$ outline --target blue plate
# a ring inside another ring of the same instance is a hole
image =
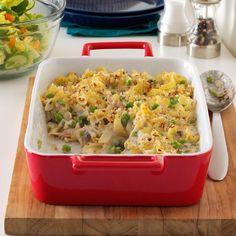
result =
[[[147,13],[133,15],[115,16],[106,16],[96,15],[84,14],[76,12],[65,10],[64,15],[63,21],[72,24],[77,24],[83,26],[95,27],[108,28],[113,27],[111,28],[118,27],[126,27],[138,25],[143,24],[152,20],[155,20],[160,12],[161,11],[155,11]]]
[[[85,0],[67,0],[66,3],[66,10],[76,12],[81,14],[100,15],[138,15],[150,12],[154,12],[158,10],[161,10],[164,6],[164,0]]]

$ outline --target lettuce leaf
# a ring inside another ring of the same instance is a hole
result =
[[[0,0],[0,12],[2,11],[6,11],[11,14],[15,16],[20,16],[22,15],[34,7],[35,3],[35,1],[27,0]]]
[[[13,6],[11,9],[19,15],[21,15],[26,11],[29,4],[29,1],[27,0],[23,0],[21,3],[16,6]]]
[[[20,4],[25,0],[0,0],[0,5],[5,6],[7,8],[11,8]]]

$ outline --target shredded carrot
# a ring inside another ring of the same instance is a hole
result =
[[[39,50],[40,48],[40,41],[38,40],[36,40],[32,42],[32,46],[34,49]]]
[[[8,43],[9,47],[12,47],[10,48],[14,47],[14,46],[16,42],[16,38],[14,37],[12,37],[10,38]]]
[[[9,13],[5,13],[5,19],[11,22],[14,22],[15,20],[15,16],[14,16]]]
[[[21,33],[26,33],[26,31],[27,31],[25,27],[21,27],[20,29]]]

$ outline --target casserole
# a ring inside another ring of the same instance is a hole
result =
[[[31,101],[29,119],[25,139],[25,148],[33,192],[36,198],[44,202],[52,204],[85,205],[149,205],[176,206],[194,204],[200,200],[204,185],[212,148],[212,138],[206,102],[198,73],[195,67],[188,62],[179,59],[157,58],[146,57],[142,58],[112,58],[69,57],[65,58],[55,58],[49,59],[40,64],[37,73]],[[80,155],[80,149],[78,145],[73,147],[73,154],[63,154],[51,148],[52,141],[47,135],[45,116],[39,96],[56,77],[61,74],[66,74],[71,71],[81,74],[88,68],[94,69],[100,66],[104,66],[110,70],[115,70],[121,68],[130,71],[134,69],[147,72],[153,75],[159,74],[163,71],[174,71],[186,77],[194,88],[194,98],[196,102],[197,123],[200,136],[200,151],[196,153],[180,154],[146,155],[137,155],[87,154]],[[153,56],[149,44],[140,42],[105,43],[85,44],[82,55],[89,55],[90,49],[113,48],[145,48],[145,56]],[[38,150],[38,140],[42,140],[42,148]]]

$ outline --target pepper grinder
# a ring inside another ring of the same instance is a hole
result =
[[[221,0],[192,0],[193,6],[195,13],[195,19],[192,27],[191,28],[189,36],[188,41],[187,51],[188,55],[193,57],[207,59],[218,57],[220,55],[221,47],[221,41],[220,36],[215,23],[215,11],[218,4]]]
[[[190,28],[190,24],[186,16],[185,11],[185,1],[187,0],[165,0],[165,8],[162,16],[158,23],[158,27],[160,31],[159,33],[158,40],[161,45],[172,46],[177,46],[175,47],[184,46],[187,44],[187,32],[188,32]]]

